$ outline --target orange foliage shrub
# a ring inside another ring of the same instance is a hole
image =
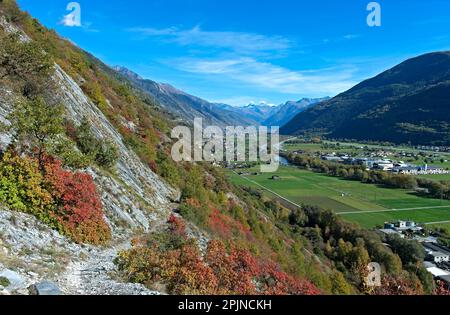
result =
[[[424,293],[422,285],[418,280],[416,281],[409,279],[407,275],[403,274],[396,276],[391,276],[391,275],[383,277],[382,282],[382,286],[376,288],[373,294],[376,295],[423,295]]]
[[[233,233],[251,238],[251,234],[249,228],[245,226],[240,222],[234,219],[233,218],[222,213],[218,209],[213,209],[210,215],[208,224],[210,229],[221,237],[229,239],[233,234]]]
[[[175,231],[178,235],[185,235],[184,225],[180,219],[173,216],[169,219],[170,227],[166,236],[158,235],[154,236],[159,242],[149,243],[149,246],[139,245],[129,251],[121,252],[116,260],[118,266],[127,276],[129,281],[141,283],[153,289],[156,284],[164,284],[170,294],[233,295],[237,294],[242,295],[269,294],[274,295],[293,294],[316,295],[321,293],[314,285],[305,280],[295,278],[280,270],[276,264],[260,261],[247,250],[237,248],[232,244],[228,250],[224,243],[219,241],[210,241],[203,256],[195,242],[184,237],[184,242],[177,246],[172,236]],[[169,239],[173,244],[164,244],[163,239]]]
[[[110,230],[105,221],[101,203],[91,176],[84,173],[73,173],[62,168],[61,162],[47,155],[43,159],[45,172],[40,170],[38,161],[31,157],[21,157],[14,153],[6,152],[0,161],[0,203],[7,205],[10,209],[32,214],[41,221],[56,229],[63,234],[80,243],[102,244],[111,238]]]
[[[170,225],[169,229],[171,233],[172,233],[177,237],[186,238],[187,236],[186,230],[186,226],[183,220],[173,215],[171,215],[168,221],[169,225]]]
[[[51,194],[44,188],[44,180],[42,175],[39,171],[38,162],[34,159],[27,157],[23,158],[10,152],[6,152],[2,157],[0,163],[0,203],[8,206],[11,210],[15,210],[32,214],[45,223],[50,224],[54,223],[54,218],[52,214],[53,198]]]
[[[437,281],[435,291],[434,289],[433,295],[444,296],[450,296],[450,287],[443,282],[441,281]]]
[[[89,174],[81,173],[73,173],[62,168],[60,161],[48,156],[45,159],[45,181],[57,204],[55,212],[60,228],[64,234],[81,243],[102,244],[109,240],[111,236],[110,228],[105,221],[102,206],[92,178]]]
[[[201,204],[199,200],[194,198],[189,198],[185,200],[185,203],[190,206],[199,209],[197,208],[201,208]]]

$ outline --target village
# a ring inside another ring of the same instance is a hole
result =
[[[321,154],[320,158],[325,161],[340,163],[348,165],[360,165],[366,167],[367,170],[378,170],[401,174],[416,175],[439,175],[450,174],[450,169],[440,166],[432,166],[427,163],[433,163],[437,159],[442,163],[448,163],[448,160],[443,158],[438,154],[430,154],[426,155],[422,153],[406,152],[394,152],[386,150],[374,150],[376,151],[367,152],[363,155],[358,157],[354,157],[349,154],[344,152],[338,153],[333,152],[325,154]],[[410,162],[405,162],[405,160],[411,161],[412,160],[421,161],[425,162],[420,166]]]
[[[388,236],[395,235],[401,238],[419,242],[422,245],[426,255],[424,265],[428,272],[432,274],[435,279],[444,283],[448,287],[450,287],[450,248],[442,245],[439,241],[439,233],[429,230],[413,221],[399,221],[392,223],[385,223],[384,228],[377,230],[383,235]]]

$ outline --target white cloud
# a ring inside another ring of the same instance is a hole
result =
[[[348,34],[343,37],[343,38],[347,40],[359,38],[361,36],[357,34]]]
[[[255,87],[261,88],[283,93],[309,95],[333,95],[346,90],[356,84],[352,79],[356,69],[351,66],[347,66],[340,68],[332,68],[313,70],[295,71],[266,62],[261,62],[253,58],[245,57],[223,60],[215,60],[187,59],[177,60],[172,64],[180,70],[187,72],[205,75],[214,75],[248,84]]]
[[[61,24],[68,27],[78,27],[80,26],[74,18],[72,14],[68,14],[68,15],[63,16],[62,20],[60,21],[60,25]]]
[[[267,102],[268,101],[262,100],[258,102],[251,102],[248,104],[252,105],[267,106],[272,107],[277,106],[276,104]]]
[[[232,50],[240,53],[244,53],[286,50],[291,46],[291,42],[287,39],[280,36],[266,36],[252,33],[236,32],[212,31],[204,31],[198,26],[193,28],[184,30],[173,27],[164,29],[148,28],[134,28],[127,30],[138,33],[144,36],[153,37],[163,37],[169,40],[184,46],[195,45],[206,47],[212,47]]]
[[[71,16],[72,12],[71,14],[66,15],[61,19],[62,20],[58,23],[67,27],[77,27],[82,28],[83,31],[93,33],[98,33],[101,31],[100,30],[93,28],[93,23],[91,22],[86,22],[82,23],[78,21]]]
[[[332,44],[341,42],[346,41],[352,40],[362,37],[358,34],[346,34],[346,35],[334,38],[326,38],[322,39],[322,43],[325,44]]]
[[[134,28],[126,30],[138,34],[146,38],[153,37],[166,42],[188,47],[190,50],[184,53],[195,56],[198,47],[208,49],[200,50],[200,54],[195,57],[186,57],[169,59],[169,66],[182,71],[220,80],[224,84],[234,83],[245,84],[250,88],[257,88],[264,91],[289,94],[306,95],[313,97],[329,95],[333,96],[348,89],[357,83],[354,76],[357,71],[355,66],[343,66],[338,68],[311,70],[293,70],[274,64],[273,60],[282,56],[285,58],[293,52],[299,53],[297,49],[299,45],[282,36],[267,36],[259,34],[241,32],[207,31],[197,26],[191,29],[183,29],[175,27],[163,28]],[[335,41],[345,41],[357,38],[358,34],[347,34],[335,39],[324,39],[321,44],[329,44]],[[246,104],[256,101],[245,97],[224,100],[224,103],[233,104]],[[205,53],[209,58],[205,59]]]
[[[80,27],[82,26],[80,21],[79,18],[76,17],[75,13],[70,13],[68,14],[63,16],[63,17],[59,23],[67,27]]]

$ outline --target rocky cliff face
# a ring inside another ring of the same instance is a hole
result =
[[[67,110],[69,117],[76,123],[80,123],[84,116],[91,122],[92,130],[99,138],[111,141],[118,147],[120,156],[117,166],[117,179],[92,170],[93,175],[103,192],[103,199],[105,207],[113,214],[129,223],[134,227],[149,228],[148,216],[145,212],[158,209],[177,199],[179,193],[144,165],[135,153],[126,147],[121,136],[114,128],[103,114],[87,97],[73,79],[57,65],[55,78],[61,90],[60,97]],[[111,190],[106,192],[105,187]]]
[[[125,145],[121,136],[104,115],[88,98],[74,80],[57,65],[54,77],[57,89],[54,94],[55,99],[65,106],[68,118],[77,125],[85,116],[91,123],[93,132],[97,137],[114,143],[119,150],[120,157],[113,174],[102,170],[91,168],[87,170],[93,177],[100,192],[105,213],[113,234],[113,242],[109,248],[97,248],[74,244],[54,231],[49,229],[30,216],[5,209],[0,209],[0,278],[7,279],[10,283],[7,287],[0,285],[0,294],[22,293],[26,294],[29,285],[44,279],[49,279],[60,284],[64,293],[93,294],[148,294],[153,293],[140,286],[118,283],[109,276],[114,270],[113,260],[117,251],[128,247],[131,236],[137,231],[147,232],[164,225],[172,210],[172,202],[178,200],[180,193],[152,171],[147,165],[143,164],[137,155]],[[8,124],[6,117],[11,110],[15,97],[11,91],[0,85],[0,121]],[[11,140],[11,134],[2,133],[0,137],[0,146],[4,149]],[[13,26],[6,25],[5,29],[15,30]],[[95,277],[90,276],[95,273]]]

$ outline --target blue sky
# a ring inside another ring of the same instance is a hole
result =
[[[66,8],[69,0],[18,0],[21,8],[29,12],[44,24],[111,65],[121,65],[129,68],[146,78],[171,84],[178,88],[211,101],[239,105],[262,101],[272,104],[308,97],[333,96],[348,89],[357,83],[391,67],[406,59],[423,53],[440,50],[450,50],[450,0],[391,0],[379,1],[382,9],[382,27],[368,27],[366,20],[369,13],[366,8],[370,0],[276,0],[136,0],[78,0],[81,7],[81,26],[68,26],[61,22],[67,13]]]

